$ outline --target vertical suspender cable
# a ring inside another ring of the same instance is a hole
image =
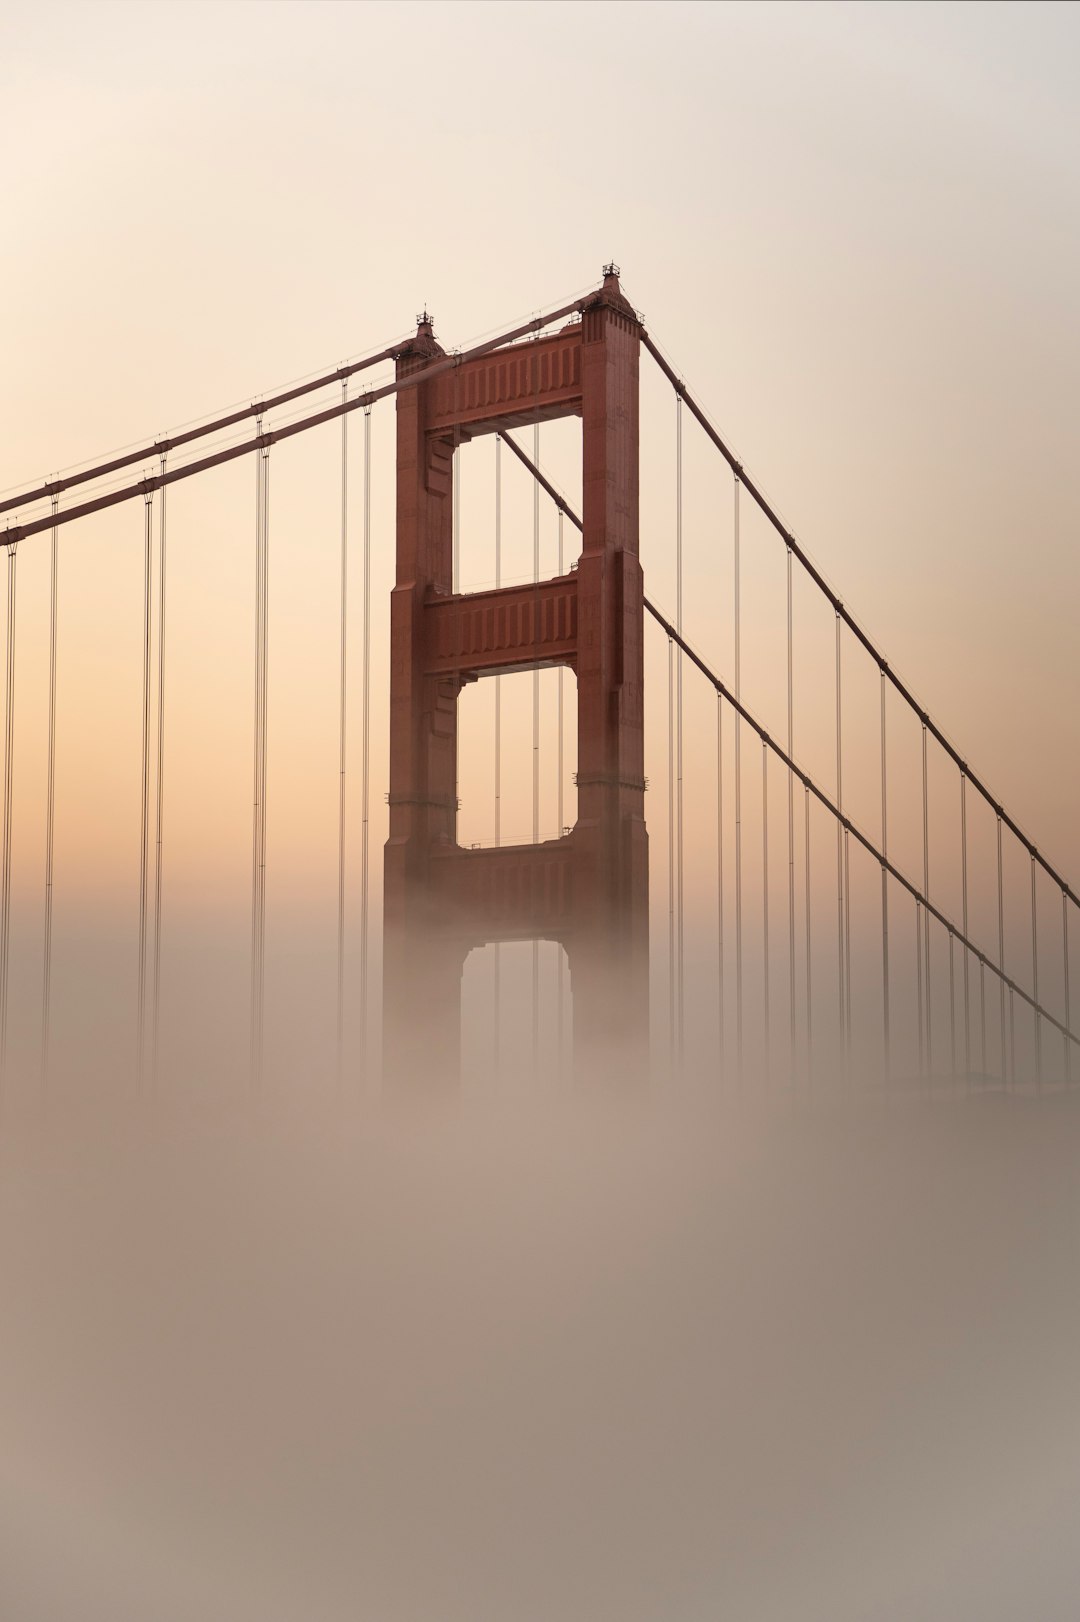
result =
[[[917,1010],[918,1054],[918,1066],[920,1075],[928,1075],[924,1040],[924,1023],[925,1019],[922,908],[920,900],[916,897],[915,904]],[[926,730],[924,725],[922,729],[922,747],[924,808],[924,895],[925,891],[925,826],[926,804],[925,798],[926,782]],[[927,985],[925,996],[929,996],[929,989]]]
[[[923,961],[923,943],[922,908],[920,900],[915,898],[915,926],[917,1005],[918,1055],[919,1074],[925,1076],[928,1072],[926,1060],[924,1035],[925,1023],[925,1003]]]
[[[811,857],[810,834],[810,790],[808,784],[804,784],[804,849],[805,871],[804,883],[805,921],[806,1049],[807,1085],[811,1086],[813,1065],[812,1052],[812,984],[811,961]]]
[[[960,783],[961,793],[962,875],[962,925],[965,942],[969,937],[966,786],[966,773],[961,771]],[[964,1036],[964,1052],[965,1074],[970,1076],[971,1065],[970,1046],[970,954],[966,943],[963,947]]]
[[[743,1050],[743,975],[742,952],[742,869],[741,716],[737,710],[735,720],[735,883],[736,1017],[738,1081],[742,1086]],[[734,480],[734,677],[736,699],[741,700],[740,502],[740,480],[737,473]]]
[[[6,1076],[7,1059],[10,946],[11,859],[13,835],[13,774],[16,593],[16,543],[8,545],[7,618],[3,827],[2,873],[0,877],[0,1079]]]
[[[261,610],[263,557],[262,544],[263,516],[263,490],[261,450],[257,445],[255,455],[256,490],[255,625],[255,707],[253,730],[253,754],[252,899],[250,945],[250,1002],[249,1063],[253,1081],[258,1081],[258,1042],[256,1036],[258,964],[259,818],[260,764],[260,726],[262,706],[262,627]],[[262,415],[256,418],[257,437],[262,433]]]
[[[452,466],[453,489],[452,508],[452,593],[457,594],[460,588],[461,512],[460,496],[461,478],[461,449],[458,437],[459,431],[455,426]],[[455,398],[458,373],[454,370]]]
[[[268,761],[268,582],[269,560],[269,444],[263,450],[263,555],[262,639],[263,681],[260,816],[259,955],[259,1033],[261,1061],[264,1026],[266,875],[266,850]]]
[[[717,932],[718,958],[717,985],[718,1033],[718,1054],[722,1076],[726,1070],[725,1031],[724,919],[723,789],[722,726],[722,697],[718,692],[716,729],[717,739]]]
[[[999,811],[996,820],[997,850],[998,953],[999,989],[1000,1057],[1002,1082],[1007,1080],[1005,1011],[1005,991],[1004,910],[1002,835],[1002,818]]]
[[[261,611],[263,555],[263,489],[261,449],[257,444],[255,454],[256,495],[255,612],[255,662],[253,742],[253,796],[250,958],[249,1065],[253,1082],[259,1079],[259,1045],[256,1032],[258,993],[258,946],[259,836],[260,750],[262,699],[262,622]],[[262,415],[256,417],[256,436],[262,435]]]
[[[762,845],[763,867],[762,871],[763,887],[763,1014],[765,1069],[765,1081],[769,1083],[771,1067],[770,989],[769,906],[768,837],[768,744],[762,740]]]
[[[669,635],[668,642],[668,923],[669,1061],[672,1072],[675,1067],[677,1047],[676,929],[675,910],[676,884],[675,830],[674,677],[674,644]]]
[[[849,1078],[851,1070],[851,838],[845,826],[843,833],[843,1066]],[[840,684],[840,647],[842,643],[843,626],[837,614],[837,761],[840,761],[839,742],[843,724],[843,702]]]
[[[887,752],[886,711],[887,689],[886,673],[882,669],[880,680],[881,789],[882,860],[881,869],[882,943],[884,1072],[886,1081],[891,1080],[890,980],[889,965],[888,892],[887,855],[888,849],[887,786]]]
[[[451,520],[451,592],[456,595],[460,591],[461,553],[461,430],[459,416],[459,385],[461,354],[459,349],[455,353],[452,374],[452,391],[454,419],[451,467],[452,491]],[[459,803],[460,764],[458,746],[459,725],[455,705],[453,750],[455,771],[453,827],[455,840],[457,836],[457,810]]]
[[[152,490],[145,493],[143,627],[142,724],[138,962],[137,1073],[139,1083],[144,1079],[145,1053],[148,876],[149,856],[150,725],[151,703],[152,587],[153,583],[152,554]]]
[[[336,1049],[337,1077],[340,1086],[343,1074],[346,851],[347,684],[348,526],[348,414],[343,412],[341,420],[340,557],[339,708],[338,883]],[[348,392],[347,378],[342,380],[342,405],[346,403]]]
[[[51,533],[51,548],[49,614],[50,631],[49,652],[46,837],[45,860],[45,900],[41,1067],[43,1084],[47,1085],[49,1072],[50,1041],[53,895],[54,873],[56,708],[58,571],[58,529],[54,526]],[[51,499],[52,511],[55,517],[60,499],[54,494]]]
[[[980,1025],[981,1035],[980,1058],[980,1072],[984,1077],[987,1073],[986,1054],[986,1005],[985,982],[985,960],[980,956],[979,966],[980,988]]]
[[[538,845],[540,836],[540,675],[538,668],[533,670],[532,683],[532,842]],[[532,941],[532,1027],[534,1075],[538,1074],[540,1029],[539,964],[539,940]],[[540,486],[538,480],[533,480],[533,581],[538,587],[540,576]],[[540,458],[540,427],[538,419],[534,424],[533,437],[533,462],[538,467]],[[539,613],[539,592],[534,600],[534,641],[539,642],[540,636]],[[537,366],[537,389],[539,386],[539,370]]]
[[[557,673],[557,745],[556,756],[558,837],[562,839],[565,820],[564,789],[564,667],[560,663]],[[558,1071],[561,1077],[564,1061],[565,1038],[564,1033],[564,979],[563,950],[557,941],[554,945],[556,967]],[[560,506],[557,517],[557,574],[562,578],[564,567],[564,514]]]
[[[838,1025],[842,1053],[846,1056],[844,897],[843,870],[843,828],[842,824],[843,804],[842,751],[842,659],[840,614],[838,609],[835,616],[836,721],[837,807],[841,817],[837,822],[837,891],[838,965]]]
[[[268,535],[268,447],[259,443],[256,450],[256,700],[254,755],[252,955],[251,990],[251,1075],[256,1085],[261,1081],[263,1054],[263,1011],[265,920],[265,852],[267,765],[267,731]],[[262,416],[257,419],[258,438],[262,436]]]
[[[167,487],[162,483],[160,494],[158,572],[158,639],[155,819],[154,929],[152,952],[152,1056],[151,1073],[153,1080],[157,1081],[160,1047],[160,986],[163,891],[163,826],[165,706],[166,548],[167,537],[166,520]],[[162,453],[160,468],[163,477],[165,472],[166,458]]]
[[[371,707],[370,674],[370,618],[371,516],[371,408],[369,404],[364,411],[363,553],[362,663],[363,675],[361,758],[361,919],[360,942],[360,1003],[362,1038],[362,1062],[365,1081],[371,1058],[369,979],[370,824],[370,729]]]
[[[497,671],[494,680],[494,841],[496,848],[501,845],[501,675]],[[495,588],[501,589],[501,527],[502,505],[501,468],[501,437],[495,435]],[[494,1051],[495,1069],[498,1073],[500,1059],[501,1015],[501,944],[496,941],[494,951]]]
[[[796,1017],[795,884],[794,804],[794,777],[789,768],[787,775],[788,803],[788,904],[789,986],[789,1082],[794,1085],[795,1069]],[[789,545],[787,552],[787,748],[789,759],[794,757],[793,724],[793,586],[792,575],[793,555]]]
[[[930,952],[930,913],[923,907],[923,960],[925,981],[926,1059],[927,1074],[931,1076],[933,1065],[931,967]],[[923,870],[923,894],[929,901],[929,810],[928,787],[928,729],[924,718],[921,730],[922,756]]]
[[[1072,1030],[1069,973],[1069,939],[1068,916],[1068,899],[1063,887],[1062,892],[1064,996],[1065,1013],[1064,1023],[1068,1030]],[[1067,1034],[1064,1038],[1065,1080],[1067,1086],[1071,1085],[1072,1077],[1072,1042]]]
[[[685,1020],[684,849],[683,715],[683,656],[680,648],[675,651],[676,673],[676,877],[677,894],[676,909],[677,933],[677,1057],[680,1067],[684,1062]],[[680,637],[683,632],[683,512],[682,489],[682,397],[676,393],[676,624]]]
[[[845,1065],[848,1075],[851,1068],[853,1001],[852,993],[851,928],[850,837],[849,830],[845,827],[843,835],[844,851],[844,926],[845,958]]]
[[[949,946],[949,985],[951,1073],[955,1079],[957,1072],[955,985],[954,931],[950,925],[948,932]]]
[[[1031,858],[1032,938],[1033,984],[1033,997],[1035,1005],[1036,1075],[1036,1086],[1041,1089],[1042,1081],[1042,1061],[1041,1016],[1039,1008],[1038,971],[1037,902],[1037,882],[1036,861],[1034,853]]]

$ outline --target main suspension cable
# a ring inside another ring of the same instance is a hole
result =
[[[794,535],[785,525],[739,460],[735,456],[647,332],[642,328],[641,342],[712,443],[747,490],[778,536],[790,547],[803,568],[878,667],[883,670],[896,691],[927,726],[938,743],[957,767],[963,769],[977,791],[996,809],[1000,804],[921,706],[813,563]],[[1064,890],[1074,905],[1080,906],[1080,897],[1037,849],[1015,821],[1001,808],[1005,825],[1060,889]]]
[[[730,466],[735,477],[746,484],[754,500],[782,540],[791,548],[803,567],[872,658],[952,760],[992,808],[1002,815],[1004,823],[1037,865],[1041,865],[1066,899],[1080,907],[1080,896],[1041,853],[980,779],[972,773],[966,762],[902,682],[817,569],[705,415],[644,328],[640,339],[672,386],[678,398],[685,402],[706,434]],[[929,957],[929,919],[925,912],[922,921],[922,948],[919,955],[920,977],[924,957],[926,972],[926,1047],[923,1059],[921,1010],[920,1015],[920,1056],[929,1074],[932,1069],[932,994]],[[965,1064],[970,1069],[970,965],[965,954]],[[846,1042],[850,1048],[850,966],[847,971]],[[1041,1022],[1036,1020],[1036,1051],[1041,1064]],[[850,932],[846,954],[850,959]],[[949,1017],[955,1021],[954,1009]]]
[[[296,399],[328,387],[339,379],[344,384],[349,377],[395,358],[401,345],[393,345],[363,358],[234,411],[186,430],[163,437],[106,461],[42,483],[39,487],[22,491],[0,500],[0,513],[32,505],[47,496],[55,499],[61,492],[105,477],[124,468],[138,465],[155,456],[163,458],[183,446],[220,433],[254,417],[258,418]]]
[[[882,861],[883,853],[844,816],[840,808],[757,723],[742,704],[739,696],[730,691],[647,597],[643,605],[667,636],[711,683],[719,698],[729,701],[738,721],[745,719],[783,763],[803,781],[806,811],[807,968],[808,1060],[811,1053],[811,911],[809,903],[811,883],[809,807],[812,794],[876,861]],[[930,898],[928,887],[922,891],[890,860],[886,862],[888,875],[921,904],[927,920],[931,917],[946,931],[949,942],[951,1050],[955,1075],[956,1043],[953,941],[957,932],[954,924]],[[1015,1068],[1015,1022],[1012,1010],[1017,995],[1070,1041],[1080,1043],[1080,1036],[1039,1004],[1012,978],[1003,973],[965,936],[959,943],[996,972],[1008,987],[1014,1072]],[[583,524],[564,499],[505,431],[501,437],[580,532]],[[928,876],[928,836],[924,834],[924,877]],[[736,476],[736,539],[738,534],[737,512],[738,501]],[[669,784],[673,781],[669,765]],[[671,688],[669,679],[669,715]]]
[[[379,400],[428,383],[461,364],[499,350],[528,335],[538,335],[542,329],[581,310],[586,300],[579,299],[488,339],[464,351],[434,361],[381,386],[363,391],[344,403],[335,404],[266,432],[258,428],[254,437],[168,471],[107,492],[54,515],[10,526],[0,533],[0,544],[9,546],[53,527],[54,522],[62,525],[145,494],[148,489],[156,489],[248,455],[261,448],[268,450],[272,445],[332,421],[349,411],[368,409]],[[142,452],[140,457],[174,448],[178,440],[164,440]],[[271,403],[261,403],[257,408],[257,424]],[[51,493],[51,485],[40,492],[43,496]],[[18,500],[21,505],[29,498],[20,495]]]
[[[861,831],[818,784],[794,762],[689,644],[679,636],[674,626],[646,597],[643,606],[664,632],[711,683],[715,691],[725,698],[784,766],[796,771],[809,791],[875,861],[881,862],[882,852],[870,837]],[[890,876],[914,899],[918,897],[937,922],[953,936],[958,934],[951,920],[890,859],[887,864]],[[1011,993],[1017,995],[1033,1010],[1037,1009],[1042,1020],[1080,1046],[1080,1032],[1073,1031],[1014,980],[1007,977],[1006,981]],[[998,972],[996,966],[968,936],[958,936],[960,945],[994,972]]]

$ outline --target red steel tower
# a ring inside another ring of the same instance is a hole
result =
[[[445,1083],[460,1072],[460,982],[466,956],[476,945],[507,940],[555,939],[567,949],[572,984],[575,1069],[580,1076],[619,1080],[643,1077],[648,1057],[648,873],[643,766],[643,583],[639,555],[639,322],[611,266],[578,320],[554,334],[487,353],[397,394],[397,561],[391,609],[389,838],[385,847],[384,1069],[389,1085]],[[569,834],[545,843],[473,850],[457,844],[457,699],[465,683],[480,676],[561,664],[576,673],[578,703],[578,818]],[[583,546],[577,569],[541,583],[467,594],[452,591],[452,489],[454,445],[474,436],[569,415],[583,419]],[[413,373],[442,354],[427,316],[397,358],[398,377]]]

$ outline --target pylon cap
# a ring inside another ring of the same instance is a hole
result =
[[[603,279],[601,287],[587,303],[586,308],[604,306],[617,310],[636,322],[638,314],[622,292],[620,284],[620,267],[612,261],[603,266]]]

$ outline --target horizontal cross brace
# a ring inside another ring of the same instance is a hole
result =
[[[577,575],[571,574],[539,583],[429,600],[424,608],[425,670],[430,675],[477,674],[509,669],[575,663],[577,650]]]
[[[572,932],[574,891],[573,878],[576,855],[571,836],[536,845],[506,846],[473,850],[458,848],[433,851],[429,870],[433,893],[439,903],[446,926],[480,942],[542,938],[563,939]]]
[[[497,352],[467,360],[432,383],[429,393],[426,426],[429,432],[441,435],[459,426],[473,434],[580,413],[582,397],[581,368],[581,325],[576,324],[548,337],[506,347]]]

